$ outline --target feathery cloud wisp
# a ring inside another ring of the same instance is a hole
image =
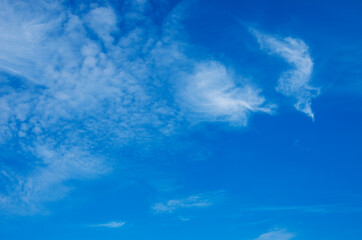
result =
[[[252,28],[251,31],[257,39],[262,49],[266,50],[273,54],[278,54],[294,67],[291,70],[284,72],[279,79],[277,90],[286,96],[294,98],[296,102],[294,107],[298,110],[306,114],[314,120],[314,114],[311,107],[311,100],[319,95],[320,89],[310,85],[310,82],[313,69],[313,61],[309,53],[308,46],[302,40],[289,37],[283,38],[274,37],[260,32]]]
[[[186,77],[185,84],[182,89],[182,95],[184,100],[183,105],[186,105],[187,109],[196,115],[198,119],[209,121],[220,121],[229,122],[235,125],[246,125],[248,117],[252,112],[263,112],[272,113],[272,106],[265,105],[265,99],[260,95],[260,91],[249,84],[242,82],[222,64],[214,61],[197,64],[193,73]]]

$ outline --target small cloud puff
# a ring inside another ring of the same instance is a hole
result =
[[[111,35],[111,33],[117,30],[117,17],[112,8],[100,7],[92,10],[86,17],[86,21],[94,32],[102,39],[106,42],[111,42],[113,39]]]

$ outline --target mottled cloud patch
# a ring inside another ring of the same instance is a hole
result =
[[[101,151],[106,147],[116,146],[121,147],[132,142],[144,141],[154,134],[158,136],[171,133],[176,124],[176,112],[163,97],[154,90],[157,84],[159,89],[167,86],[155,82],[154,79],[164,80],[154,70],[155,49],[163,39],[152,31],[149,20],[137,18],[130,18],[120,27],[119,13],[110,6],[84,5],[79,9],[72,9],[58,1],[49,2],[45,1],[0,1],[0,32],[5,33],[0,36],[0,71],[1,88],[0,105],[3,112],[0,118],[1,143],[15,145],[17,149],[7,149],[19,153],[12,161],[26,170],[20,172],[9,166],[4,166],[0,179],[7,184],[0,193],[0,211],[19,214],[32,214],[42,212],[45,203],[63,198],[72,187],[68,184],[69,180],[84,180],[108,174],[113,169],[107,156]],[[132,14],[142,14],[137,6],[147,4],[144,0],[135,6],[126,1],[123,11]],[[21,161],[28,158],[26,165]],[[135,21],[139,27],[134,29]]]

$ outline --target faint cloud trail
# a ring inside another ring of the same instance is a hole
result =
[[[113,228],[118,228],[122,227],[127,223],[123,221],[109,221],[111,222],[100,224],[90,225],[90,227],[98,227]]]
[[[195,195],[189,196],[184,198],[167,200],[168,201],[162,202],[158,202],[152,205],[152,209],[156,214],[167,213],[173,213],[178,210],[182,209],[193,208],[204,208],[209,207],[213,205],[218,201],[223,198],[224,192],[225,191],[215,191],[217,192],[202,193]]]
[[[257,238],[254,240],[289,240],[295,238],[296,235],[292,233],[288,232],[285,230],[276,230],[272,231],[265,233],[261,235]]]

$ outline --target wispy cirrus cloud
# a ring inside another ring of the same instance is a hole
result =
[[[89,227],[98,227],[113,228],[118,228],[122,227],[127,223],[123,221],[111,221],[106,223],[100,224],[89,225],[91,226]]]
[[[280,56],[288,62],[293,68],[283,73],[279,79],[278,83],[277,90],[286,96],[294,98],[296,102],[294,106],[298,110],[306,114],[314,120],[314,114],[311,107],[311,103],[312,99],[318,96],[320,92],[320,89],[311,85],[311,77],[314,63],[310,55],[308,47],[304,41],[290,37],[282,38],[266,34],[254,29],[249,29],[257,39],[262,49]]]
[[[176,211],[181,209],[196,208],[204,208],[212,206],[216,202],[220,200],[223,197],[224,191],[216,191],[218,192],[203,193],[186,197],[185,198],[173,199],[162,202],[158,202],[152,205],[152,209],[154,213],[158,214],[163,213],[172,213]]]
[[[275,231],[270,231],[261,235],[257,238],[254,240],[289,240],[295,238],[295,234],[293,233],[291,233],[285,230],[273,230]]]

